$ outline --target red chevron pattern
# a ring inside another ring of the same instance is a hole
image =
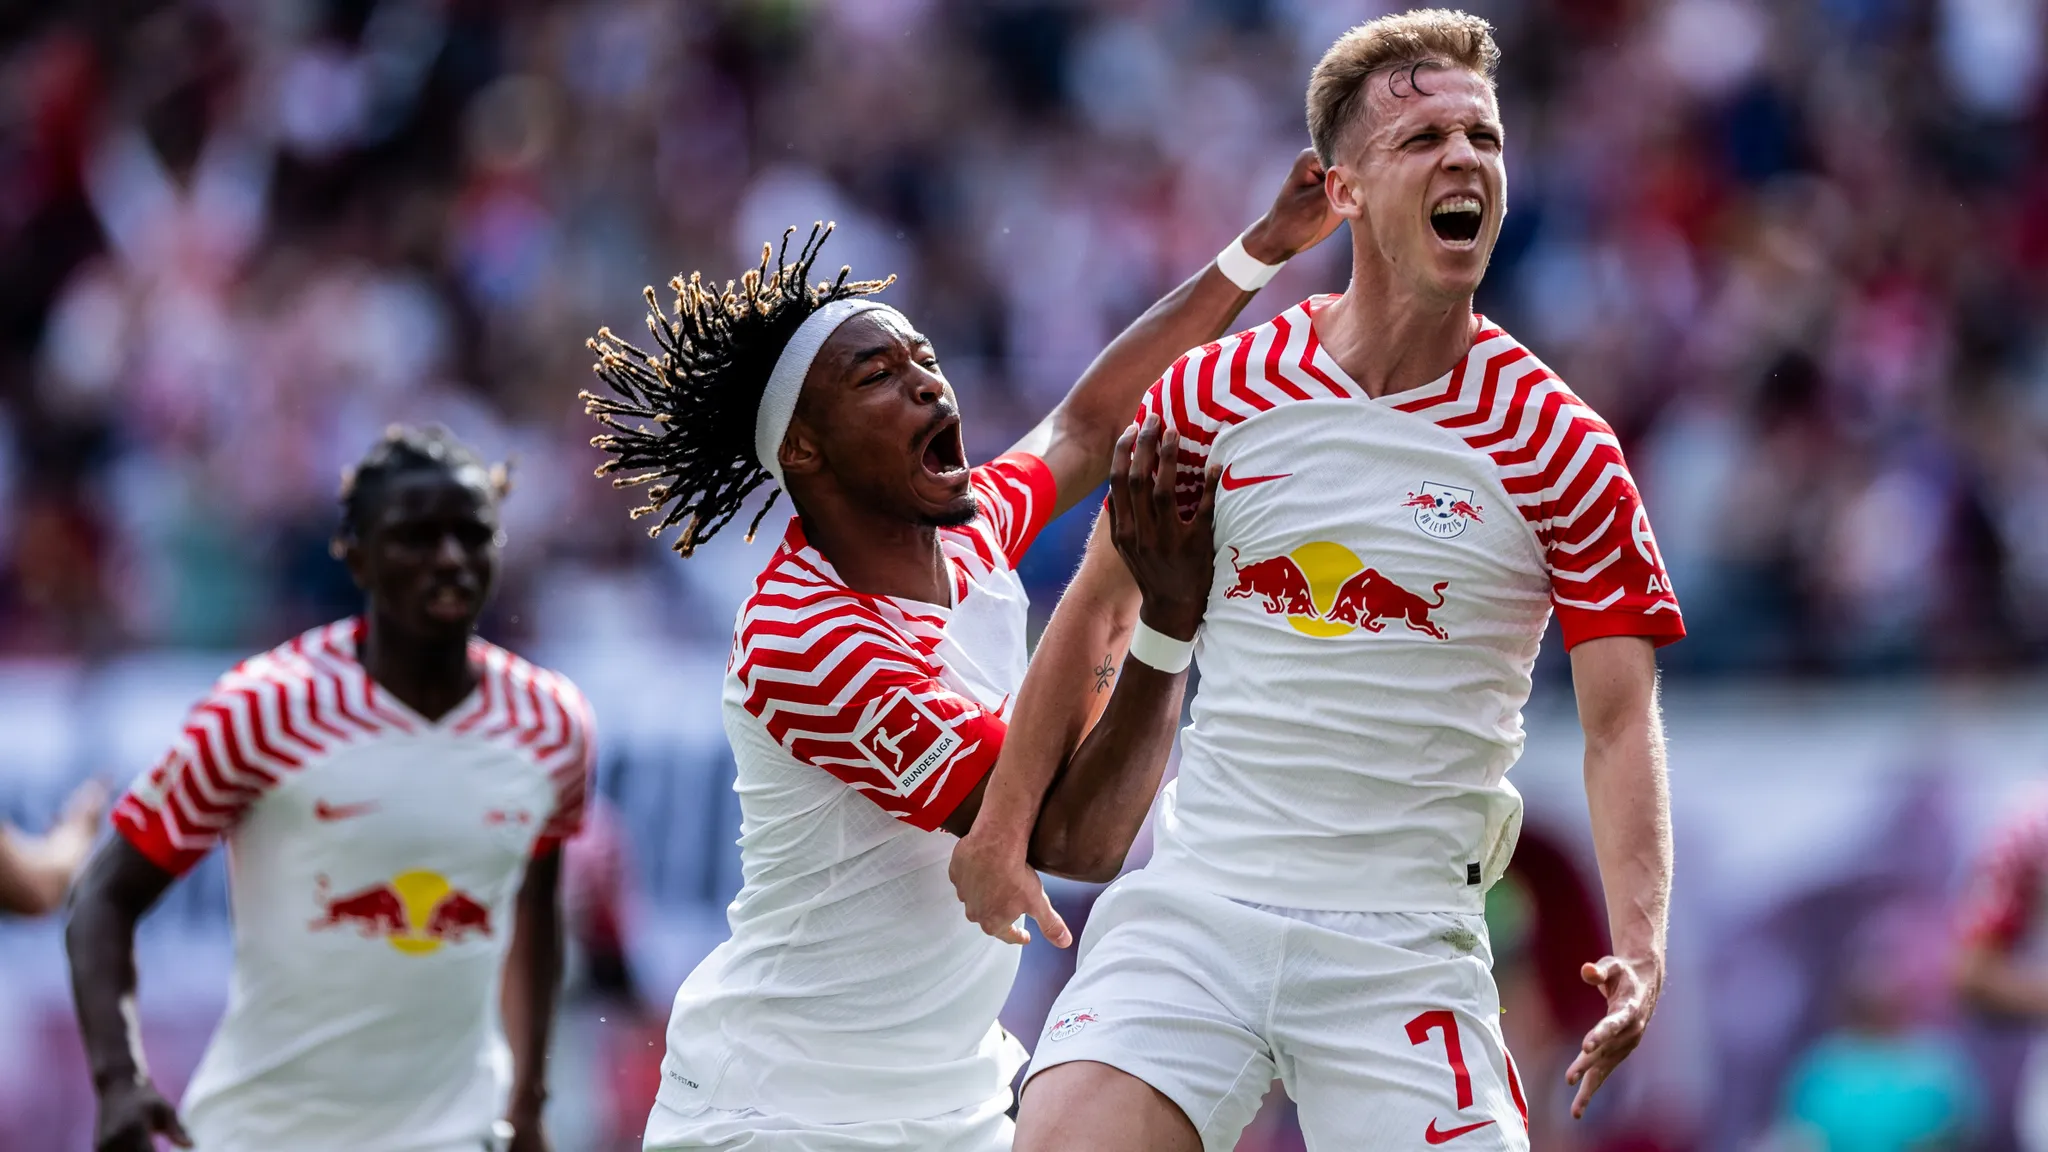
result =
[[[1960,914],[1960,930],[1963,940],[2003,951],[2016,948],[2030,936],[2048,927],[2040,923],[2044,883],[2048,883],[2048,798],[2038,798],[1999,830],[1975,869]]]
[[[745,707],[788,754],[837,777],[889,813],[927,831],[938,827],[992,767],[1006,728],[1000,717],[939,683],[943,670],[937,655],[949,613],[932,605],[857,592],[845,586],[793,517],[785,538],[759,579],[739,618],[731,666],[745,693]],[[940,543],[953,571],[955,598],[969,594],[968,579],[1015,566],[1051,514],[1055,496],[1050,471],[1035,457],[1013,453],[975,470],[972,478],[982,514],[965,526],[940,530]]]
[[[355,658],[364,622],[351,618],[312,630],[229,671],[189,713],[180,737],[153,770],[125,794],[112,813],[116,828],[158,865],[177,875],[196,865],[252,804],[287,777],[341,747],[395,733],[415,733],[425,723],[377,689]],[[484,641],[472,640],[471,655],[483,668],[479,690],[439,725],[449,731],[518,748],[546,770],[554,787],[553,805],[541,835],[542,850],[573,834],[580,823],[593,760],[592,720],[582,695],[568,680]]]
[[[1472,348],[1450,373],[1429,385],[1382,399],[1394,410],[1426,418],[1493,461],[1498,477],[1541,545],[1567,647],[1599,635],[1644,635],[1663,643],[1683,636],[1683,624],[1641,501],[1612,429],[1507,332],[1482,318]],[[1155,411],[1180,432],[1179,493],[1192,506],[1214,441],[1222,430],[1293,400],[1370,399],[1322,350],[1311,317],[1336,296],[1318,296],[1288,310],[1269,323],[1191,350],[1147,392],[1136,419],[1141,423]]]
[[[1612,428],[1523,346],[1482,316],[1472,348],[1449,375],[1395,399],[1395,410],[1423,416],[1494,460],[1500,480],[1542,547],[1566,647],[1603,635],[1644,635],[1663,642],[1683,636],[1682,618],[1638,492]]]

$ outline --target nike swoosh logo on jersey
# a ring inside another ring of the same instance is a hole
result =
[[[1230,466],[1226,466],[1219,479],[1220,487],[1225,491],[1233,491],[1256,484],[1269,482],[1290,477],[1292,473],[1256,476],[1233,476]]]
[[[381,808],[380,802],[372,801],[341,805],[333,805],[323,799],[316,801],[314,808],[314,817],[321,822],[335,822],[369,814]]]
[[[1425,1132],[1425,1140],[1431,1145],[1439,1145],[1493,1124],[1494,1120],[1486,1120],[1444,1131],[1438,1129],[1434,1117]]]

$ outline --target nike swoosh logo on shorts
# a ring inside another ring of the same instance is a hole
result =
[[[1493,1124],[1494,1120],[1486,1120],[1444,1131],[1438,1129],[1434,1117],[1425,1132],[1425,1140],[1431,1145],[1439,1145]]]
[[[323,799],[315,801],[314,812],[315,819],[322,822],[335,822],[369,814],[380,807],[380,802],[372,801],[342,805],[332,805]]]
[[[1226,466],[1219,478],[1219,485],[1225,491],[1232,491],[1253,485],[1288,478],[1292,473],[1257,476],[1233,476],[1230,466]]]

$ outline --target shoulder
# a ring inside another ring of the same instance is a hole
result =
[[[893,607],[848,589],[811,561],[808,551],[784,547],[757,581],[754,592],[742,606],[737,623],[731,671],[750,690],[759,690],[765,681],[788,685],[798,680],[819,684],[851,657],[914,660],[924,655],[901,628],[916,622],[891,619]]]
[[[250,656],[223,673],[198,705],[203,709],[211,705],[246,704],[256,700],[288,704],[304,700],[339,682],[342,667],[353,661],[355,620],[347,619],[313,628],[267,651]]]
[[[1537,356],[1497,325],[1485,321],[1466,358],[1445,379],[1395,403],[1394,408],[1430,421],[1492,460],[1505,487],[1523,513],[1541,526],[1569,510],[1560,504],[1591,495],[1614,479],[1629,480],[1619,443],[1610,425]]]
[[[579,726],[588,726],[589,705],[586,697],[570,678],[563,674],[530,661],[506,648],[479,639],[473,643],[482,657],[487,675],[494,675],[514,690],[524,693],[537,705],[549,711],[565,715],[569,723]]]
[[[1287,309],[1268,322],[1192,349],[1181,357],[1146,396],[1146,415],[1156,410],[1167,423],[1199,443],[1206,443],[1222,430],[1245,422],[1262,413],[1295,401],[1338,398],[1347,391],[1318,364],[1318,343],[1310,315],[1321,298],[1314,298]]]
[[[472,641],[472,650],[483,666],[479,706],[456,726],[458,734],[494,740],[506,736],[543,763],[564,757],[578,762],[588,755],[594,736],[594,720],[586,697],[567,676],[528,660],[503,647],[478,639]]]

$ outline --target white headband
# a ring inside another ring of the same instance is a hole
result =
[[[778,457],[781,443],[792,420],[801,388],[815,357],[832,333],[848,319],[870,311],[885,311],[902,316],[889,305],[859,296],[831,301],[806,318],[783,349],[767,383],[757,411],[755,434],[756,458],[781,487],[784,479]]]

